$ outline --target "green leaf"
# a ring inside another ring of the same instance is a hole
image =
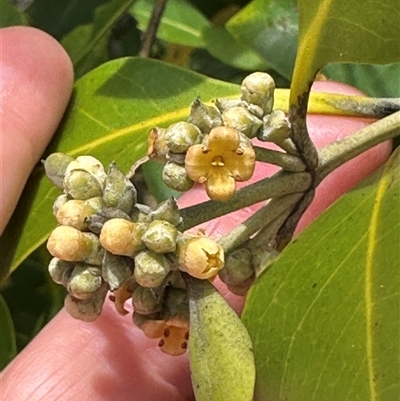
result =
[[[283,0],[279,1],[267,0],[254,0],[230,19],[226,25],[227,30],[240,42],[250,48],[260,56],[268,66],[276,71],[287,79],[291,78],[293,68],[296,54],[297,40],[297,22],[296,0]]]
[[[386,0],[378,3],[372,2],[366,2],[361,5],[347,0],[299,0],[298,4],[299,12],[299,46],[292,83],[291,104],[299,103],[299,97],[308,92],[310,85],[318,71],[325,65],[331,62],[371,63],[380,64],[400,61],[400,4],[398,0]]]
[[[14,327],[9,310],[5,301],[0,293],[0,336],[1,340],[0,355],[0,370],[2,370],[12,359],[16,354],[16,344]]]
[[[324,74],[330,79],[351,85],[359,89],[371,97],[400,97],[400,63],[395,63],[383,65],[377,65],[334,63],[326,66],[322,72]]]
[[[257,371],[257,399],[279,401],[360,400],[389,401],[398,399],[399,390],[400,350],[400,297],[399,293],[400,283],[399,245],[400,241],[400,152],[396,151],[386,165],[336,202],[293,242],[283,252],[277,260],[256,282],[248,295],[243,315],[243,320],[253,341]]]
[[[226,64],[234,67],[240,69],[252,71],[257,70],[263,70],[267,67],[265,62],[254,52],[249,48],[236,41],[236,40],[223,26],[211,26],[205,28],[203,31],[203,36],[206,48],[209,53],[222,61]]]
[[[168,0],[160,25],[157,31],[157,37],[171,43],[195,47],[204,47],[204,42],[202,36],[202,30],[211,25],[207,18],[188,2],[184,0]],[[137,19],[141,30],[145,31],[154,6],[154,0],[138,0],[131,9],[131,14]]]
[[[25,14],[18,10],[18,8],[12,4],[9,0],[0,0],[0,8],[1,12],[0,19],[0,28],[11,26],[20,25],[27,25],[27,20]]]
[[[154,126],[168,126],[174,122],[187,119],[191,102],[199,96],[206,102],[215,98],[236,94],[240,91],[237,86],[207,78],[192,72],[156,61],[136,58],[125,58],[107,63],[86,75],[76,82],[73,97],[63,123],[46,153],[57,151],[67,152],[73,156],[90,154],[102,161],[106,167],[114,159],[121,169],[127,172],[133,163],[146,154],[148,132]],[[43,168],[38,166],[26,186],[18,206],[0,241],[2,252],[2,262],[0,266],[0,279],[2,279],[18,266],[29,254],[45,241],[56,223],[51,211],[54,200],[60,193],[43,174]]]
[[[41,29],[49,33],[58,39],[60,39],[73,29],[79,25],[86,24],[92,22],[95,10],[98,6],[109,2],[109,0],[87,0],[83,1],[75,0],[34,0],[29,7],[27,11],[31,25]]]
[[[250,339],[247,332],[239,318],[216,289],[212,286],[208,280],[200,280],[189,277],[184,279],[188,287],[190,315],[189,355],[193,388],[195,393],[196,401],[252,401],[253,397],[255,378],[254,358]]]
[[[112,0],[106,4],[96,8],[93,22],[93,26],[91,34],[86,40],[79,41],[79,45],[72,48],[74,50],[69,53],[74,66],[78,66],[92,50],[104,36],[108,35],[112,26],[129,8],[136,0]]]

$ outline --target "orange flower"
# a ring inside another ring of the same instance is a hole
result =
[[[191,146],[188,150],[185,159],[185,166],[187,174],[193,181],[197,181],[205,184],[206,190],[209,197],[214,200],[225,201],[229,200],[234,194],[236,190],[236,181],[246,181],[250,179],[254,171],[255,165],[255,152],[251,146],[243,147],[240,146],[240,135],[235,129],[223,126],[212,129],[205,143]]]

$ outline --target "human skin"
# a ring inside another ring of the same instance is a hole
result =
[[[147,339],[139,329],[134,326],[129,316],[122,317],[116,313],[111,302],[106,302],[102,316],[95,323],[86,323],[72,319],[63,309],[9,365],[0,376],[0,392],[2,401],[61,401],[74,400],[153,401],[157,400],[170,401],[193,400],[187,355],[172,357],[164,354],[157,348],[157,340]],[[42,32],[31,28],[18,27],[1,30],[1,132],[1,151],[2,155],[0,175],[1,205],[1,232],[5,226],[14,208],[30,172],[39,159],[61,118],[70,96],[72,84],[72,68],[69,59],[57,42]],[[303,217],[300,225],[302,229],[333,201],[384,162],[390,153],[391,143],[384,143],[344,165],[325,179],[321,184],[312,205]],[[367,125],[370,121],[345,117],[309,116],[308,125],[311,136],[318,147],[350,134]],[[252,212],[255,208],[247,208],[226,218],[221,218],[203,225],[209,235],[217,237],[229,230]],[[199,186],[183,195],[178,202],[182,208],[205,199],[204,190]],[[326,82],[317,84],[319,90],[341,93],[360,94],[354,89],[333,83]],[[239,311],[244,299],[230,294],[222,284],[217,282],[220,291]],[[254,179],[262,177],[277,170],[272,166],[258,165]]]

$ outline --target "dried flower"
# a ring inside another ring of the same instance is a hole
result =
[[[190,147],[186,155],[185,162],[185,166],[187,174],[192,180],[205,184],[206,190],[209,197],[214,200],[226,201],[230,199],[234,194],[236,190],[236,181],[245,181],[251,178],[255,167],[255,153],[252,147],[240,148],[240,136],[238,132],[232,128],[222,126],[213,129],[209,134],[207,144],[201,144]]]

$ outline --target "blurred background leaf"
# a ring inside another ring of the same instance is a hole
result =
[[[400,262],[399,257],[400,229],[400,152],[396,151],[386,165],[336,202],[282,252],[280,256],[259,278],[249,292],[242,317],[253,341],[257,370],[257,399],[302,401],[307,400],[396,400],[399,394],[400,344],[398,340],[400,335]]]
[[[0,28],[11,26],[20,25],[27,25],[27,19],[24,13],[20,10],[8,0],[0,0]]]
[[[0,293],[0,357],[0,371],[10,362],[17,352],[15,334],[14,326],[9,309],[6,302]]]

